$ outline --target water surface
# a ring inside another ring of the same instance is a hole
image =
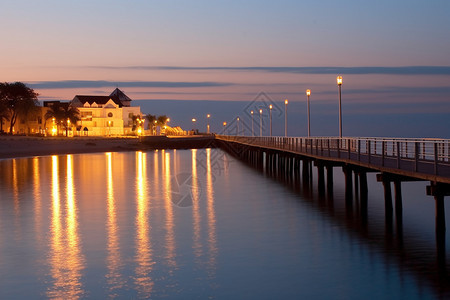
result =
[[[0,160],[0,298],[197,298],[232,299],[241,298],[272,299],[276,298],[369,299],[426,299],[443,298],[449,295],[445,246],[438,255],[434,231],[434,199],[425,195],[425,183],[404,183],[404,212],[402,222],[387,224],[385,219],[381,186],[369,175],[369,204],[367,216],[361,214],[357,198],[351,207],[345,204],[341,172],[336,167],[334,194],[322,197],[318,195],[316,187],[303,184],[295,178],[285,180],[268,176],[237,161],[220,150],[205,149],[70,155]]]

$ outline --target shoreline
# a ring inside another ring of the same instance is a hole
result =
[[[107,152],[132,151],[144,150],[144,148],[138,137],[50,137],[40,137],[18,136],[12,136],[6,135],[0,137],[0,159],[9,159],[30,157],[56,155]]]
[[[0,137],[0,160],[8,159],[43,156],[55,155],[76,154],[106,152],[118,152],[148,150],[165,149],[189,149],[210,147],[214,147],[214,136],[194,136],[172,137],[159,136],[127,137],[44,137],[4,135]]]

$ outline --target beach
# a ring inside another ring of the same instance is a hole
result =
[[[140,150],[142,147],[138,137],[113,137],[109,138],[103,137],[37,137],[4,135],[0,137],[0,159],[51,155],[84,153],[103,152],[132,151]]]

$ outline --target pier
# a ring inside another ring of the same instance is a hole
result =
[[[361,202],[361,209],[367,208],[368,189],[367,182],[367,172],[377,172],[377,180],[384,186],[385,211],[387,222],[391,222],[395,212],[396,220],[402,220],[402,198],[401,183],[407,181],[430,181],[425,192],[428,196],[434,196],[436,211],[436,229],[437,245],[445,245],[445,232],[446,228],[444,204],[444,197],[450,195],[450,140],[444,139],[413,139],[391,138],[347,138],[325,137],[306,138],[302,137],[255,137],[216,135],[216,141],[217,145],[234,156],[260,169],[266,173],[276,173],[288,178],[292,177],[300,178],[305,185],[312,181],[313,167],[317,170],[317,186],[319,194],[332,193],[333,187],[333,168],[341,167],[345,178],[345,198],[348,206],[353,206],[353,198],[358,197]],[[394,188],[394,199],[392,195],[392,184]]]

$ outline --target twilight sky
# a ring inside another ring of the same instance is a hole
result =
[[[0,47],[0,81],[24,81],[38,92],[41,100],[57,99],[70,100],[76,94],[108,94],[117,86],[135,100],[134,105],[141,105],[144,113],[158,113],[177,116],[174,121],[187,127],[192,117],[203,118],[206,105],[218,124],[245,112],[246,103],[251,103],[261,91],[281,107],[285,97],[293,104],[292,113],[301,115],[301,119],[290,117],[293,134],[304,134],[305,90],[311,88],[311,120],[318,135],[334,135],[337,115],[337,96],[336,75],[342,74],[344,78],[342,90],[343,100],[344,130],[354,135],[395,135],[397,131],[389,132],[395,124],[384,124],[377,132],[376,121],[370,131],[354,132],[350,128],[372,116],[388,117],[385,122],[396,119],[394,115],[408,123],[428,127],[430,132],[406,131],[397,134],[412,136],[448,136],[450,120],[450,0],[396,0],[360,1],[354,0],[282,1],[113,1],[40,1],[0,0],[0,25],[3,31]],[[239,111],[225,113],[226,109],[218,108],[225,101],[244,102],[233,106]],[[176,112],[179,102],[161,100],[192,100],[189,113],[183,108]],[[217,101],[216,109],[208,101]]]

